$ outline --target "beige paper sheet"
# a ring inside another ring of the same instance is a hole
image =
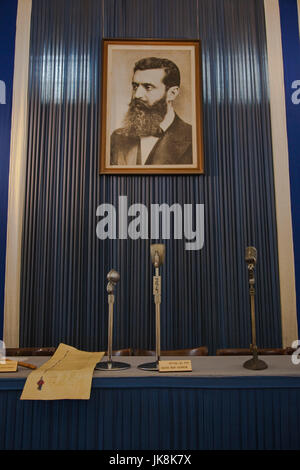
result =
[[[50,360],[45,363],[39,368],[30,373],[27,379],[20,400],[49,400],[72,399],[84,399],[88,400],[90,397],[93,372],[96,364],[101,360],[105,353],[103,352],[85,352],[61,343]]]

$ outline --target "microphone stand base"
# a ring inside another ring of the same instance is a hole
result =
[[[139,369],[147,371],[157,371],[159,370],[158,366],[158,362],[152,362],[150,363],[145,363],[138,366]]]
[[[263,360],[261,360],[256,358],[252,358],[252,359],[246,361],[243,365],[244,368],[251,370],[263,370],[269,367],[268,366]]]
[[[120,362],[110,361],[112,362],[107,361],[105,362],[100,362],[96,364],[95,369],[96,370],[108,371],[112,370],[114,371],[118,370],[122,370],[127,369],[131,367],[130,365],[126,363]]]

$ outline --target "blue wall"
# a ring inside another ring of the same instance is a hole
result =
[[[300,188],[299,184],[300,178],[300,82],[300,44],[298,19],[297,0],[279,0],[280,9],[284,73],[285,87],[286,109],[289,159],[291,198],[295,264],[298,322],[298,330],[300,336]]]
[[[4,295],[5,275],[6,240],[7,222],[8,190],[9,172],[10,143],[11,121],[13,81],[14,59],[15,38],[16,28],[17,0],[1,0],[0,3],[0,97],[0,338],[2,338],[3,330]]]
[[[87,0],[32,0],[28,102],[29,124],[25,194],[20,301],[20,346],[54,346],[61,342],[89,350],[105,350],[107,339],[107,321],[106,274],[113,267],[120,272],[121,279],[114,314],[114,347],[154,348],[155,336],[149,240],[99,240],[96,236],[96,207],[105,202],[118,208],[118,195],[128,196],[128,205],[138,202],[150,209],[151,203],[205,204],[204,248],[194,253],[185,251],[185,240],[166,240],[166,260],[163,267],[161,339],[162,350],[207,345],[210,353],[225,347],[249,347],[251,340],[251,326],[246,265],[244,261],[245,246],[256,246],[260,257],[257,266],[257,340],[260,347],[279,347],[282,341],[277,253],[277,239],[264,9],[262,0]],[[155,176],[99,175],[102,58],[101,37],[118,38],[200,38],[203,80],[203,126],[205,157],[205,175],[161,175]]]

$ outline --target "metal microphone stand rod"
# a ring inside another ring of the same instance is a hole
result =
[[[111,292],[108,296],[109,315],[108,322],[108,363],[112,363],[112,348],[113,328],[113,310],[114,300],[114,296]]]
[[[253,272],[253,271],[248,273],[250,278],[249,283],[250,307],[251,311],[251,316],[252,336],[252,342],[251,347],[253,350],[257,350],[256,337],[256,333],[255,312],[255,290],[254,283],[252,283],[252,275],[254,278]]]
[[[158,366],[160,359],[161,350],[160,352],[160,315],[161,293],[161,278],[159,274],[159,269],[157,266],[155,269],[155,275],[153,279],[153,291],[154,299],[156,314],[156,360]]]

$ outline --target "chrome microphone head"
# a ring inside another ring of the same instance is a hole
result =
[[[115,286],[120,279],[120,276],[118,272],[114,270],[111,270],[107,275],[108,284],[107,286],[107,290],[108,294],[112,294]]]
[[[250,247],[246,247],[245,252],[245,260],[248,264],[252,264],[255,265],[257,260],[257,251],[255,247],[249,246]]]
[[[151,246],[150,244],[150,249],[151,259],[153,264],[156,269],[164,263],[165,255],[165,245],[161,244],[152,244]]]
[[[116,284],[120,279],[120,274],[116,271],[112,269],[112,271],[111,269],[107,275],[107,279],[108,281],[113,283]]]

